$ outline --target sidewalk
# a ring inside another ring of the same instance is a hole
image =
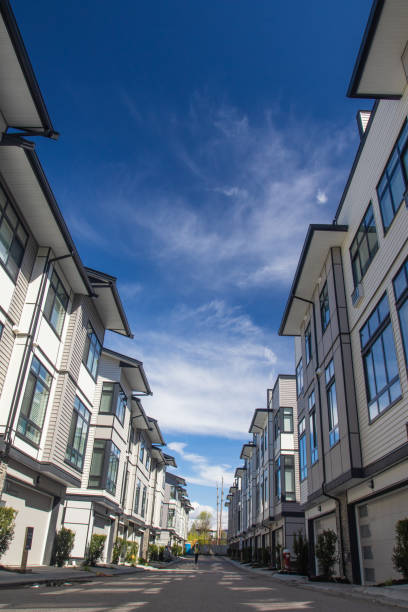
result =
[[[86,571],[79,568],[69,567],[38,566],[30,568],[27,573],[20,573],[16,571],[12,571],[0,569],[0,589],[9,588],[13,588],[16,586],[31,586],[47,583],[62,583],[82,582],[94,580],[103,577],[110,577],[136,573],[148,570],[153,570],[160,571],[160,568],[142,565],[130,566],[99,565]],[[176,563],[178,563],[178,559],[165,564],[164,568],[171,567]]]
[[[299,575],[283,574],[259,568],[253,568],[232,560],[227,557],[223,557],[228,561],[235,566],[243,570],[260,574],[265,576],[269,574],[271,579],[287,583],[290,582],[294,587],[323,592],[339,597],[349,597],[367,600],[403,608],[408,608],[408,585],[398,585],[387,587],[375,587],[345,584],[310,582],[307,578]]]

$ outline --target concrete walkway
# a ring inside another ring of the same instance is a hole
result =
[[[325,583],[311,582],[305,577],[297,575],[283,574],[260,568],[253,568],[249,565],[245,565],[227,558],[228,562],[240,569],[253,573],[264,575],[269,575],[270,579],[302,588],[329,594],[341,597],[349,597],[368,600],[404,608],[408,608],[408,585],[398,585],[387,587],[364,586],[347,584]]]

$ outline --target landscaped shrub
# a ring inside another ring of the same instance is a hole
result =
[[[315,553],[319,563],[319,566],[323,576],[327,579],[331,577],[334,573],[334,567],[338,559],[336,552],[337,535],[333,530],[329,529],[319,534],[317,540]]]
[[[402,573],[405,580],[408,580],[408,517],[398,521],[396,525],[396,543],[394,549],[392,558],[394,567],[398,572]]]
[[[75,534],[72,530],[62,527],[56,535],[55,544],[55,551],[54,555],[55,559],[55,563],[58,567],[62,567],[69,560],[74,544],[75,538]]]
[[[171,549],[172,554],[177,557],[178,555],[179,557],[182,553],[182,547],[174,543]]]
[[[261,562],[264,566],[268,565],[270,558],[269,552],[267,548],[262,548],[261,551]]]
[[[131,541],[127,541],[126,546],[127,547],[125,561],[133,566],[136,565],[137,562],[138,546],[137,542]]]
[[[150,561],[158,561],[159,559],[159,550],[157,545],[155,544],[150,544],[148,547],[148,557]]]
[[[165,554],[165,546],[160,546],[159,549],[158,556],[158,560],[160,561],[164,561]]]
[[[119,562],[126,553],[126,548],[127,548],[125,539],[118,537],[117,537],[115,542],[114,545],[112,555],[112,563],[114,564],[118,564]]]
[[[17,516],[17,511],[10,507],[0,507],[0,557],[7,551],[14,536],[15,520],[16,514]]]
[[[294,542],[293,547],[295,558],[295,566],[296,572],[302,575],[308,575],[308,542],[300,530],[299,532],[294,534]]]
[[[102,556],[106,539],[106,535],[93,534],[89,545],[87,548],[84,561],[84,565],[89,566],[95,566],[97,562]]]

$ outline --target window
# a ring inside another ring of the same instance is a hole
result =
[[[320,299],[320,312],[321,320],[322,334],[325,331],[330,321],[329,299],[328,294],[327,281],[323,287],[322,292],[321,290],[319,301]]]
[[[265,436],[264,432],[262,432],[260,440],[260,446],[262,458],[264,455],[264,436]]]
[[[141,507],[140,514],[143,518],[144,517],[147,509],[146,505],[147,489],[146,485],[144,485],[143,488],[142,498],[141,503]]]
[[[268,480],[266,475],[265,474],[264,483],[264,502],[265,506],[267,504],[268,496]]]
[[[286,408],[281,409],[283,413],[283,432],[286,433],[293,433],[294,429],[293,428],[293,408],[289,407],[284,407]]]
[[[284,493],[286,501],[296,501],[295,480],[295,474],[294,455],[283,455],[284,465],[284,486],[285,490]]]
[[[171,485],[170,490],[170,498],[173,499],[177,499],[176,485]]]
[[[72,417],[68,443],[65,456],[65,460],[78,470],[82,470],[83,466],[89,427],[90,413],[79,399],[78,397],[75,397],[73,414]]]
[[[307,462],[306,439],[306,432],[305,417],[299,423],[298,429],[299,431],[299,449],[300,471],[300,480],[302,481],[307,478]]]
[[[268,429],[266,428],[264,432],[264,448],[265,452],[267,450],[268,442]]]
[[[401,396],[401,390],[396,355],[389,310],[387,295],[384,295],[360,332],[360,337],[364,367],[369,414],[371,421]]]
[[[134,507],[134,511],[137,515],[139,512],[139,506],[140,496],[141,484],[140,480],[137,480],[135,496]]]
[[[143,462],[144,460],[145,448],[145,441],[142,435],[141,434],[140,441],[139,458],[140,462],[144,463]]]
[[[311,330],[310,323],[309,323],[306,329],[305,334],[305,346],[306,360],[306,364],[310,364],[309,363],[312,357],[312,343]]]
[[[113,495],[115,495],[118,470],[119,465],[120,451],[111,440],[105,440],[95,439],[90,471],[89,484],[89,488],[105,489]]]
[[[329,431],[329,441],[330,447],[334,446],[339,440],[338,412],[335,381],[334,374],[334,367],[333,360],[331,360],[325,371],[326,390],[328,411]]]
[[[51,375],[38,360],[36,357],[33,357],[24,395],[17,427],[18,434],[30,442],[37,446],[39,445],[47,406],[52,379]]]
[[[315,392],[313,391],[310,395],[308,399],[308,405],[310,413],[309,416],[309,432],[310,442],[311,462],[312,466],[318,459],[318,445],[317,438],[316,419]]]
[[[146,468],[149,472],[150,471],[151,461],[151,457],[149,452],[146,452]]]
[[[377,233],[373,211],[371,202],[368,208],[354,238],[350,248],[350,253],[353,277],[355,287],[360,283],[366,272],[378,249]]]
[[[14,281],[15,280],[21,265],[25,248],[27,243],[28,235],[21,223],[12,205],[7,198],[4,191],[0,187],[0,261],[4,266]]]
[[[281,497],[281,457],[279,456],[276,462],[275,473],[275,494],[278,499],[282,498]]]
[[[61,336],[62,331],[69,298],[58,276],[54,270],[50,279],[50,283],[44,310],[44,315],[47,320],[58,336]]]
[[[279,414],[280,413],[276,413],[275,417],[274,418],[274,438],[276,441],[280,434]]]
[[[407,146],[408,132],[408,125],[406,121],[392,153],[377,188],[377,192],[381,211],[384,233],[387,232],[404,198],[407,182],[408,154]]]
[[[102,390],[99,412],[103,414],[114,414],[123,426],[125,412],[127,405],[127,399],[126,395],[118,383],[104,382]]]
[[[167,526],[168,528],[172,528],[174,527],[175,509],[173,508],[169,508],[168,511],[167,522]]]
[[[408,259],[407,259],[393,281],[395,297],[398,311],[401,333],[403,341],[405,356],[405,362],[408,363],[408,288]]]
[[[4,324],[0,322],[0,340],[1,340],[4,328]]]
[[[88,323],[87,334],[85,345],[84,356],[83,361],[88,370],[93,377],[96,378],[98,366],[99,361],[101,353],[101,345],[90,323]]]
[[[303,367],[302,360],[301,358],[296,368],[296,380],[297,396],[298,396],[302,393],[303,389]]]

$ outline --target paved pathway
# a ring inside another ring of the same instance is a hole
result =
[[[311,610],[325,612],[379,612],[396,609],[369,601],[340,597],[292,586],[272,579],[269,573],[257,574],[246,572],[219,558],[200,557],[198,567],[194,566],[193,561],[187,560],[169,569],[98,579],[86,583],[57,587],[24,587],[2,590],[0,594],[0,609],[20,611],[43,611],[58,610],[62,612],[85,610],[89,612],[136,612],[140,611],[175,612],[223,612],[236,611],[257,612]]]

